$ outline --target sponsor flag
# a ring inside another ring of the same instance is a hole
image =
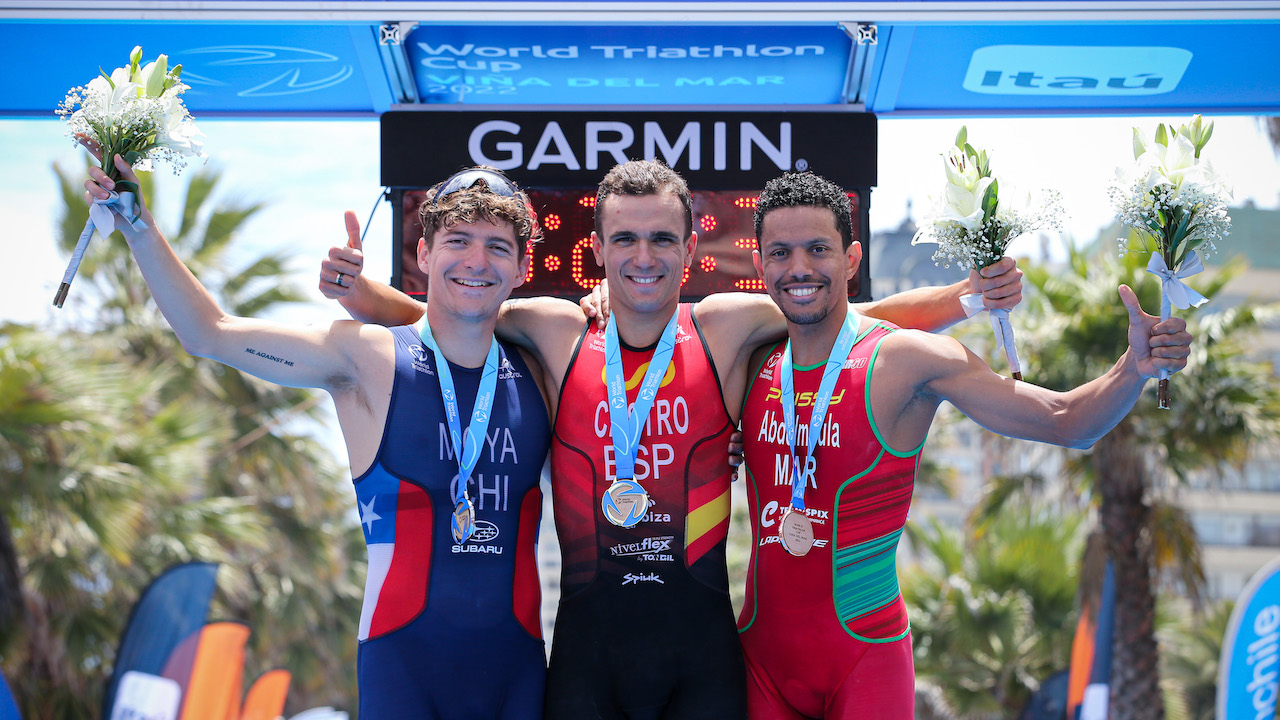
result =
[[[1256,573],[1237,600],[1224,639],[1219,667],[1217,713],[1218,719],[1273,720],[1277,717],[1277,695],[1280,691],[1280,557]]]
[[[198,632],[204,624],[215,585],[217,565],[212,563],[187,563],[172,567],[153,580],[134,606],[119,645],[112,674],[104,694],[103,717],[110,718],[116,714],[116,700],[123,677],[132,672],[137,673],[130,685],[136,691],[149,684],[147,677],[169,676],[183,686],[191,665],[173,668],[178,677],[163,672],[171,664],[171,656],[184,640]]]
[[[281,669],[273,669],[260,676],[250,688],[240,714],[240,720],[275,720],[282,715],[291,679],[289,671]]]
[[[295,715],[290,720],[348,720],[348,713],[336,710],[327,706],[308,709]]]
[[[1101,594],[1097,602],[1098,611],[1091,618],[1089,610],[1092,605],[1085,599],[1073,644],[1069,683],[1067,717],[1071,720],[1106,720],[1109,706],[1109,689],[1115,609],[1115,582],[1113,565],[1108,559]]]
[[[17,709],[15,702],[4,678],[2,673],[0,673],[0,720],[20,720],[20,716]]]
[[[249,627],[241,623],[227,622],[217,622],[206,625],[200,632],[197,640],[188,684],[184,696],[180,720],[234,720],[238,717],[242,695],[245,647],[250,633]]]
[[[1064,720],[1067,716],[1066,712],[1069,675],[1069,670],[1061,670],[1047,677],[1029,700],[1017,720]]]

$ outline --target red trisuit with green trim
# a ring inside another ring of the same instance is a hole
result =
[[[777,540],[778,520],[791,501],[791,461],[780,400],[780,369],[785,344],[776,345],[751,378],[742,419],[754,545],[739,628],[748,669],[748,706],[751,719],[807,718],[911,719],[914,714],[914,676],[907,614],[897,581],[895,554],[908,514],[921,448],[896,453],[883,441],[869,413],[869,377],[881,341],[897,328],[865,319],[837,381],[811,464],[804,459],[809,420],[824,366],[794,366],[798,458],[806,485],[804,504],[814,529],[815,545],[803,558],[790,555]]]

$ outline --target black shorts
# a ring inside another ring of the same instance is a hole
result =
[[[547,680],[545,720],[740,720],[746,718],[746,678],[745,665],[729,598],[682,573],[673,573],[660,583],[637,582],[624,585],[622,578],[597,577],[588,588],[560,601]]]

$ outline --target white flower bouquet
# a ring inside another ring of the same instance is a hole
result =
[[[1231,192],[1201,152],[1212,135],[1213,123],[1203,124],[1200,115],[1195,115],[1190,123],[1175,129],[1162,123],[1158,125],[1154,137],[1149,139],[1137,128],[1133,129],[1134,168],[1118,171],[1116,183],[1108,190],[1120,224],[1136,229],[1144,249],[1152,252],[1147,270],[1161,279],[1161,319],[1171,318],[1173,308],[1186,309],[1203,304],[1207,299],[1186,284],[1184,279],[1203,271],[1200,254],[1216,251],[1216,243],[1230,234],[1231,222],[1227,209]],[[1158,407],[1169,409],[1168,373],[1161,370],[1158,393]],[[1122,255],[1127,250],[1128,240],[1118,239]]]
[[[967,140],[967,129],[962,126],[952,147],[943,155],[946,180],[942,194],[912,240],[913,244],[937,243],[939,247],[933,257],[935,261],[949,267],[952,262],[979,270],[998,262],[1004,255],[1008,244],[1019,236],[1042,229],[1059,227],[1063,213],[1059,195],[1055,192],[1042,192],[1036,199],[1028,192],[1000,188],[1000,183],[991,173],[987,150],[976,150]],[[1022,378],[1008,309],[991,309],[990,318],[998,347],[1003,347],[1014,379]],[[985,309],[980,294],[974,293],[962,297],[966,312],[971,316]]]
[[[180,98],[188,86],[180,82],[181,64],[169,69],[167,56],[162,54],[153,62],[141,67],[142,50],[140,46],[132,50],[128,67],[117,68],[109,75],[103,72],[85,86],[72,88],[56,111],[68,124],[68,131],[77,142],[93,146],[100,152],[103,169],[116,184],[116,192],[110,200],[95,203],[90,209],[90,217],[79,240],[54,301],[55,306],[61,308],[95,227],[105,238],[115,228],[111,212],[113,207],[136,225],[140,225],[136,200],[137,186],[120,180],[113,158],[118,154],[138,170],[150,171],[154,162],[169,162],[177,175],[192,155],[203,159],[203,137]]]

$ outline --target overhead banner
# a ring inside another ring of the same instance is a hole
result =
[[[1274,720],[1277,716],[1277,695],[1280,690],[1280,559],[1276,559],[1257,573],[1238,598],[1224,639],[1218,679],[1217,716],[1220,720]]]
[[[863,112],[705,112],[511,111],[393,111],[381,116],[381,182],[388,187],[428,187],[466,166],[487,165],[500,168],[525,186],[593,188],[611,167],[626,160],[659,158],[681,173],[693,189],[761,189],[766,182],[788,170],[812,170],[849,189],[877,185],[876,117]]]
[[[379,56],[375,27],[367,24],[288,25],[283,24],[147,22],[119,23],[64,22],[47,25],[25,22],[0,22],[0,58],[13,68],[39,61],[39,81],[7,83],[0,105],[0,112],[52,118],[70,87],[86,85],[100,72],[127,65],[132,47],[142,46],[145,62],[167,53],[170,65],[183,65],[181,80],[189,86],[182,99],[197,118],[217,113],[244,116],[295,115],[371,115],[390,106],[392,99]],[[33,49],[34,42],[49,44],[49,48]]]
[[[420,101],[424,104],[757,104],[762,102],[790,104],[827,104],[841,102],[852,42],[836,23],[805,26],[545,26],[532,24],[516,26],[458,26],[422,25],[409,34],[406,43]]]
[[[881,28],[876,71],[866,106],[879,114],[1104,114],[1178,111],[1263,113],[1280,105],[1280,83],[1276,82],[1275,68],[1280,66],[1280,22],[1224,22],[1184,23],[1135,22],[1098,24],[1062,23],[1017,23],[963,26],[896,24]]]

